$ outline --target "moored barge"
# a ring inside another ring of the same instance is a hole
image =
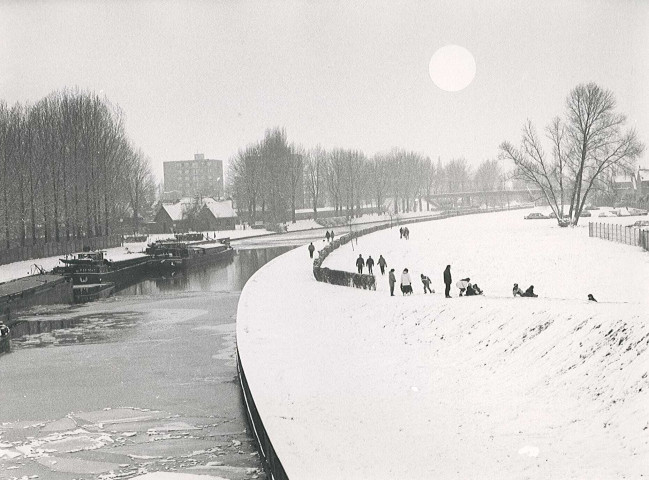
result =
[[[127,254],[121,258],[107,259],[104,251],[90,251],[73,254],[72,258],[65,258],[59,259],[65,266],[55,268],[54,273],[60,273],[73,279],[73,286],[84,285],[105,285],[111,283],[117,288],[121,285],[125,285],[131,283],[142,275],[146,273],[150,257],[144,254]]]
[[[115,286],[113,283],[106,283],[102,284],[73,285],[73,295],[75,303],[85,303],[108,297],[114,292]]]
[[[152,257],[151,268],[161,271],[175,270],[189,268],[231,258],[234,252],[229,243],[229,239],[220,239],[222,240],[196,243],[190,243],[174,240],[163,240],[152,243],[147,247],[146,253]]]

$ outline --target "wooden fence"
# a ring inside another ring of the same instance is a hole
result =
[[[3,265],[15,262],[33,259],[43,258],[83,251],[85,249],[105,249],[120,246],[122,243],[122,235],[111,235],[108,236],[74,239],[67,241],[45,243],[22,247],[15,247],[8,250],[0,250],[0,265]]]
[[[638,228],[615,224],[589,222],[589,237],[596,237],[629,245],[642,247],[644,250],[649,251],[649,231]]]

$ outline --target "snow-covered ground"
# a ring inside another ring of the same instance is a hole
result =
[[[275,449],[291,479],[382,478],[597,479],[639,478],[649,470],[649,313],[648,305],[649,255],[641,249],[588,237],[587,228],[560,228],[551,222],[523,221],[524,210],[447,219],[409,226],[410,241],[400,240],[397,229],[378,232],[342,248],[328,257],[323,266],[353,271],[357,253],[383,255],[397,271],[410,267],[416,295],[389,297],[386,278],[379,279],[377,292],[316,283],[305,246],[275,259],[249,280],[241,296],[237,319],[237,341],[241,359],[254,400]],[[487,295],[467,298],[443,298],[442,269],[450,263],[455,281],[467,275],[480,284]],[[539,298],[512,298],[511,285],[535,285]],[[422,270],[433,279],[436,295],[424,295],[416,277]],[[586,302],[586,294],[593,293],[600,303]]]
[[[424,293],[419,274],[429,276],[437,293],[443,292],[443,269],[450,264],[453,277],[452,295],[458,294],[455,282],[467,276],[491,297],[510,297],[513,283],[518,283],[523,290],[532,284],[539,296],[583,301],[590,292],[599,300],[621,302],[648,301],[649,290],[645,286],[648,279],[649,256],[640,248],[588,237],[588,222],[575,228],[560,228],[554,220],[523,220],[530,211],[520,210],[500,213],[474,215],[409,225],[410,240],[400,240],[398,227],[363,237],[334,251],[323,263],[323,267],[355,272],[355,262],[360,253],[365,260],[370,254],[376,262],[381,253],[387,261],[389,269],[394,267],[398,282],[403,268],[408,268],[417,294]],[[377,291],[388,291],[387,274],[382,278],[376,265]],[[621,222],[621,218],[606,219]]]

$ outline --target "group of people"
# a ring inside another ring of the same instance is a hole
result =
[[[518,296],[525,297],[538,297],[538,295],[534,293],[534,286],[530,285],[527,290],[523,291],[522,290],[518,285],[517,283],[514,283],[512,291],[515,298],[518,294]]]
[[[400,230],[400,238],[402,238],[408,240],[409,238],[409,231],[408,227],[400,227],[399,232]]]
[[[326,232],[325,237],[327,241],[327,242],[335,240],[334,239],[334,231],[332,230],[331,232],[327,231]]]
[[[469,277],[462,279],[456,283],[456,285],[460,291],[459,296],[467,296],[482,295],[484,291],[475,283],[472,284]],[[451,265],[447,265],[443,273],[443,279],[445,286],[445,298],[451,298],[450,292],[452,283]]]
[[[480,288],[477,283],[472,284],[469,277],[463,279],[456,283],[456,285],[460,291],[459,296],[469,296],[480,295],[484,293]]]
[[[405,268],[401,274],[400,283],[400,288],[403,295],[410,295],[413,293],[412,282],[408,268]],[[436,293],[430,287],[431,282],[430,278],[422,273],[420,276],[424,289],[424,294],[429,293]],[[389,272],[389,277],[390,295],[394,297],[394,290],[396,283],[395,269],[391,269]]]
[[[375,260],[371,256],[368,256],[367,260],[363,259],[362,254],[360,254],[356,261],[356,265],[358,273],[361,274],[363,273],[363,268],[367,267],[369,275],[373,275],[373,268],[375,264]],[[380,266],[381,275],[385,275],[385,270],[387,266],[387,263],[384,257],[380,255],[378,260],[376,263]]]

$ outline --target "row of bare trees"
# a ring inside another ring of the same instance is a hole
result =
[[[548,146],[546,151],[543,141],[530,121],[525,124],[520,147],[516,147],[509,142],[503,142],[500,147],[500,157],[510,161],[516,166],[515,175],[540,189],[545,200],[552,208],[560,224],[576,224],[592,193],[610,190],[610,179],[615,172],[632,172],[644,149],[634,129],[624,130],[626,117],[616,112],[616,103],[613,93],[593,83],[579,85],[570,92],[566,100],[566,113],[564,118],[556,117],[545,129],[545,140]]]
[[[241,212],[247,212],[248,221],[253,222],[260,217],[274,222],[295,221],[295,208],[301,195],[313,210],[313,216],[317,219],[318,209],[325,205],[332,206],[337,215],[358,216],[363,208],[374,207],[377,212],[391,212],[395,214],[417,210],[431,209],[426,199],[433,193],[460,192],[478,189],[489,191],[503,189],[503,175],[497,160],[484,161],[473,174],[465,159],[454,159],[444,165],[439,158],[436,165],[427,157],[416,152],[396,149],[369,157],[359,150],[336,148],[328,151],[319,146],[308,150],[288,143],[285,130],[276,128],[266,132],[264,139],[243,149],[230,161],[229,188]]]
[[[0,103],[0,215],[1,221],[0,243],[4,249],[66,239],[114,234],[121,220],[132,217],[137,223],[144,209],[152,203],[155,187],[149,159],[127,139],[124,127],[124,117],[119,109],[94,93],[66,90],[53,93],[32,105]]]

